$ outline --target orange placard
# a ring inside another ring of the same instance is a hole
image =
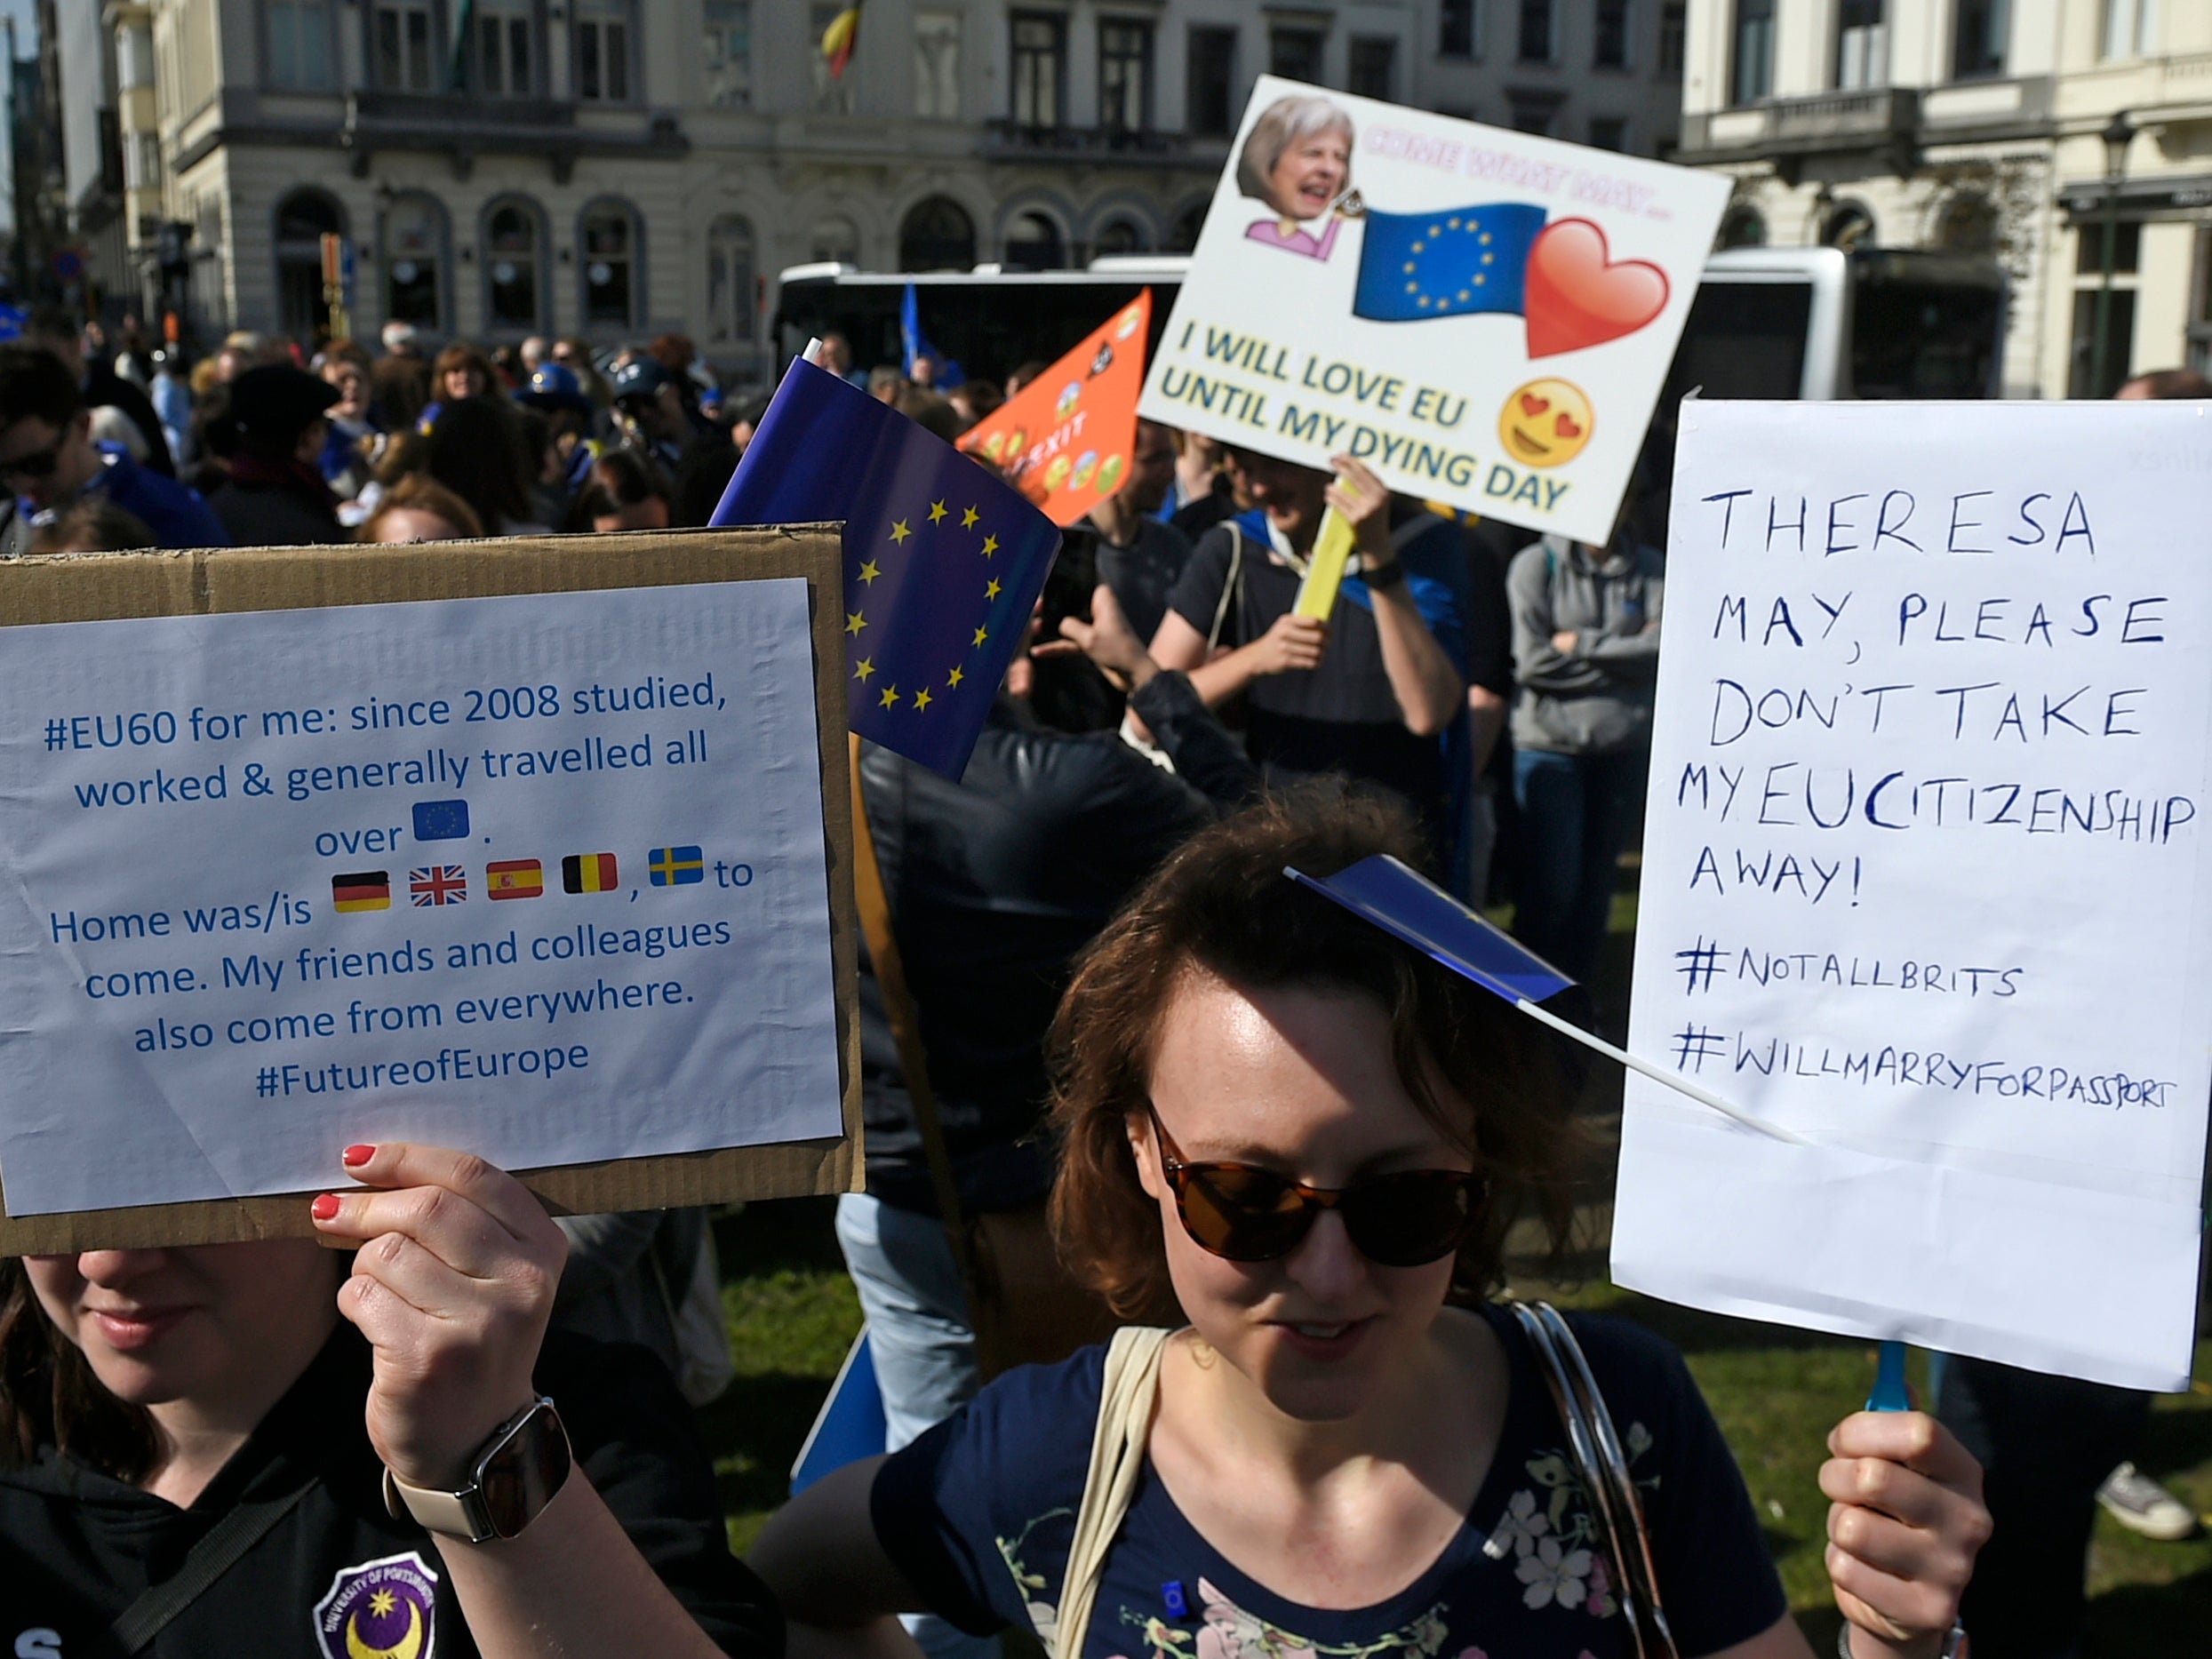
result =
[[[1057,362],[1029,387],[960,438],[957,447],[997,465],[1015,489],[1061,527],[1072,524],[1119,488],[1127,476],[1134,445],[1137,401],[1143,384],[1152,297],[1149,288]]]

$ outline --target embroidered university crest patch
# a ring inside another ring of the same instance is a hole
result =
[[[439,1576],[418,1554],[411,1551],[341,1568],[315,1610],[315,1633],[323,1659],[434,1659],[435,1593]]]

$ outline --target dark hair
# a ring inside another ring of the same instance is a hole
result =
[[[2196,371],[2186,368],[2176,368],[2146,372],[2130,377],[2127,384],[2143,386],[2146,398],[2160,400],[2212,398],[2212,380]]]
[[[1583,1145],[1561,1096],[1559,1075],[1529,1021],[1498,999],[1282,874],[1286,865],[1324,876],[1379,852],[1424,863],[1410,813],[1393,800],[1322,782],[1277,794],[1194,836],[1146,883],[1082,957],[1049,1035],[1052,1121],[1061,1150],[1049,1208],[1053,1236],[1068,1266],[1127,1318],[1170,1296],[1158,1204],[1143,1192],[1127,1137],[1130,1116],[1147,1110],[1152,1068],[1162,1018],[1177,990],[1192,977],[1210,977],[1249,990],[1298,986],[1366,998],[1390,1016],[1395,1070],[1413,1099],[1442,1133],[1473,1154],[1489,1187],[1482,1224],[1459,1253],[1453,1285],[1460,1296],[1481,1296],[1498,1281],[1506,1230],[1526,1210],[1541,1217],[1555,1255],[1563,1251],[1572,1218],[1571,1174]],[[1472,1122],[1437,1092],[1438,1081],[1473,1109]]]
[[[78,379],[49,350],[20,341],[0,344],[0,429],[26,419],[37,419],[59,429],[67,427],[84,406]]]
[[[650,459],[632,449],[618,448],[608,451],[595,460],[569,513],[565,529],[583,534],[595,530],[596,519],[615,516],[650,499],[659,498],[668,508],[672,525],[675,519],[675,503],[671,485]]]
[[[135,1483],[152,1470],[159,1455],[159,1436],[146,1408],[118,1400],[101,1384],[79,1349],[55,1331],[38,1301],[20,1258],[0,1259],[0,1467],[32,1463],[42,1442],[70,1453],[117,1480]]]
[[[508,406],[490,398],[471,398],[444,403],[431,426],[425,450],[425,470],[469,504],[490,535],[503,535],[509,522],[528,520],[531,510],[530,489],[537,469],[524,451]]]
[[[103,492],[92,492],[83,497],[34,532],[29,548],[32,553],[107,552],[156,547],[160,544],[154,531],[140,517],[117,505]]]
[[[949,443],[958,436],[964,425],[946,397],[922,388],[910,387],[901,393],[895,405],[898,411],[936,436]]]
[[[410,509],[435,514],[455,528],[462,538],[479,538],[485,533],[475,511],[467,501],[421,472],[404,473],[380,498],[375,509],[354,533],[356,542],[376,542],[385,517],[397,509]]]

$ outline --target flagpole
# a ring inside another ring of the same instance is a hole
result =
[[[1525,998],[1518,998],[1513,1005],[1533,1018],[1579,1043],[1721,1113],[1741,1125],[1786,1144],[1801,1145],[1810,1145],[1803,1137],[1737,1108],[1720,1097],[1613,1045]]]

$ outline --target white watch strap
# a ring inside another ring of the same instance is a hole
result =
[[[411,1485],[386,1470],[384,1475],[387,1511],[401,1506],[415,1521],[431,1532],[479,1543],[495,1535],[482,1511],[481,1498],[473,1488],[459,1493]]]

